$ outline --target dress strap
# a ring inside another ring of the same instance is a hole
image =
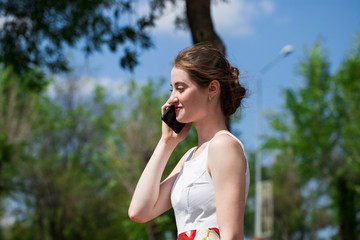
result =
[[[190,152],[188,156],[185,161],[186,162],[190,160],[196,149],[196,147],[193,147],[193,148]]]

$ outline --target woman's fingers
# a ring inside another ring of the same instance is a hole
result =
[[[171,104],[169,103],[169,99],[161,108],[162,114],[164,114],[165,110],[173,104]]]

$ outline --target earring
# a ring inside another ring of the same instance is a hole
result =
[[[209,96],[208,98],[210,102],[212,100],[213,99]]]

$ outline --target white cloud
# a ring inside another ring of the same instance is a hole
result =
[[[6,17],[2,16],[0,16],[0,28],[2,28],[6,20]]]
[[[222,35],[249,36],[254,34],[255,30],[252,23],[258,18],[269,17],[275,10],[275,6],[272,0],[229,0],[226,2],[219,1],[212,3],[211,8],[215,30]],[[166,2],[166,7],[163,16],[158,19],[154,31],[155,34],[169,34],[179,36],[188,36],[189,33],[185,31],[176,31],[175,29],[174,22],[177,15],[182,15],[185,8],[185,1],[178,1],[175,7],[170,2]],[[138,7],[138,13],[145,13],[149,10],[148,2],[142,1]]]
[[[178,30],[175,29],[175,20],[177,16],[182,16],[185,8],[185,1],[179,1],[181,2],[177,2],[175,6],[170,3],[171,2],[166,2],[166,8],[163,15],[156,23],[156,29],[155,31],[159,33],[169,33],[179,35],[188,35],[188,33],[184,31]]]
[[[16,16],[7,14],[8,15],[2,16],[0,16],[0,29],[3,28],[4,24],[7,22],[18,21],[16,22],[22,21],[20,22],[25,23],[31,26],[32,22],[31,18],[27,17],[25,17],[17,18]]]
[[[253,23],[256,18],[260,18],[271,15],[275,10],[275,6],[272,0],[263,0],[259,1],[245,0],[230,0],[225,3],[220,2],[212,5],[212,11],[213,19],[216,31],[218,31],[222,34],[226,35],[247,36],[253,35],[255,33],[255,29],[253,27]]]
[[[155,26],[154,31],[153,29],[154,34],[167,34],[176,35],[177,37],[181,36],[182,37],[187,36],[190,34],[188,32],[176,29],[175,28],[175,20],[177,16],[182,16],[184,12],[185,8],[185,1],[177,1],[174,6],[170,1],[166,1],[165,4],[166,6],[161,17],[156,20]],[[149,10],[149,3],[146,1],[141,3],[138,7],[138,13],[142,14],[146,14]]]
[[[165,9],[163,10],[163,14],[156,20],[154,29],[151,30],[153,34],[169,35],[169,34],[183,37],[184,36],[188,36],[188,32],[175,29],[175,20],[177,16],[182,15],[185,8],[185,1],[177,1],[174,6],[170,1],[166,1],[165,4]],[[150,8],[149,3],[150,2],[142,0],[134,6],[136,6],[136,11],[138,16],[146,15],[150,12]]]
[[[124,93],[126,91],[125,84],[123,79],[113,79],[106,77],[95,79],[87,77],[82,77],[78,79],[70,81],[62,76],[54,76],[55,81],[48,86],[47,93],[48,97],[54,98],[60,94],[60,95],[70,91],[71,88],[76,91],[76,97],[79,99],[86,98],[94,94],[97,86],[99,86],[103,88],[107,97],[114,98],[121,97]]]
[[[261,10],[266,14],[272,14],[274,12],[275,8],[275,6],[271,0],[262,0],[259,4]]]
[[[13,225],[14,224],[16,220],[14,216],[4,216],[4,217],[0,219],[0,226],[4,227],[8,227]]]

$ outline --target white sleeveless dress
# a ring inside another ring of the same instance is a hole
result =
[[[195,149],[190,152],[182,169],[173,185],[171,192],[171,201],[175,213],[178,235],[187,231],[201,229],[218,228],[216,213],[215,193],[212,179],[207,169],[208,150],[211,139],[200,154],[200,155],[190,161],[192,155]],[[246,179],[245,200],[246,200],[248,192],[250,180],[248,162],[246,159]],[[239,145],[243,150],[246,157],[243,145],[235,136],[228,132],[222,132],[219,134],[227,134],[235,138],[239,143]],[[226,154],[224,152],[224,158],[226,158]]]

